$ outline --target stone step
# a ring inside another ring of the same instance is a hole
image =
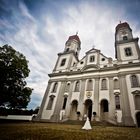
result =
[[[114,126],[114,124],[108,123],[110,122],[102,121],[90,121],[91,125],[94,126]],[[68,120],[64,122],[61,123],[65,124],[78,125],[84,125],[85,121],[72,120]]]

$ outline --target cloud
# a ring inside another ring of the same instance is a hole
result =
[[[64,51],[64,45],[69,36],[75,34],[78,30],[78,34],[81,40],[81,50],[80,59],[84,56],[86,51],[90,50],[94,44],[96,49],[100,49],[104,55],[114,58],[115,54],[114,45],[115,37],[114,35],[115,31],[115,27],[119,22],[120,18],[124,21],[127,20],[134,29],[135,34],[140,37],[138,26],[138,21],[130,21],[125,17],[127,13],[126,13],[125,9],[121,8],[109,7],[105,5],[88,1],[87,2],[83,1],[74,4],[66,3],[64,7],[64,5],[59,5],[59,9],[57,9],[57,13],[55,13],[53,7],[48,9],[53,9],[53,12],[46,13],[43,7],[43,12],[36,16],[31,14],[31,11],[27,7],[23,1],[19,1],[18,8],[11,8],[11,17],[13,22],[8,18],[4,18],[0,19],[0,28],[2,29],[0,33],[0,45],[8,44],[7,43],[11,45],[19,51],[23,53],[29,61],[29,67],[31,71],[29,76],[27,79],[28,86],[34,88],[33,93],[31,97],[31,101],[28,108],[33,108],[41,104],[41,101],[46,89],[47,83],[49,78],[47,74],[52,72],[57,59],[57,53]]]

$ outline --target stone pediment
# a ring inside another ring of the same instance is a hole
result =
[[[81,71],[86,71],[97,70],[98,68],[98,66],[94,64],[90,64],[92,65],[87,65],[82,68]]]
[[[91,53],[100,52],[100,50],[93,48],[91,49],[90,50],[86,52],[86,54]]]
[[[131,93],[133,94],[140,94],[140,90],[136,90]]]

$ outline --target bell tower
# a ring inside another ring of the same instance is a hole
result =
[[[77,34],[76,35],[70,36],[69,37],[65,44],[65,47],[63,52],[62,53],[58,53],[58,58],[54,69],[53,72],[62,72],[67,71],[71,68],[69,67],[75,66],[73,65],[79,61],[79,59],[78,59],[81,47],[80,48],[81,42]]]
[[[80,47],[81,43],[79,37],[76,35],[78,34],[71,36],[69,36],[69,37],[65,44],[64,54],[66,52],[73,52],[77,58],[79,55],[79,53],[81,48]]]
[[[134,60],[140,59],[140,51],[138,43],[139,38],[133,38],[132,30],[127,22],[123,22],[125,23],[121,23],[116,26],[115,37],[115,56],[118,61],[130,61],[132,62]]]

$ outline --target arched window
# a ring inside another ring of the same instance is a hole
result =
[[[132,75],[131,78],[131,86],[132,88],[137,87],[139,86],[137,76],[136,75]]]
[[[95,56],[90,56],[90,60],[88,61],[93,62],[94,62],[95,58]]]
[[[135,108],[136,110],[140,110],[140,95],[135,95]]]
[[[78,92],[79,90],[79,88],[80,84],[78,80],[75,85],[75,90],[74,91]]]
[[[102,79],[101,85],[101,89],[104,90],[108,89],[107,88],[107,80],[106,79]]]
[[[93,89],[93,83],[91,79],[89,81],[88,79],[87,86],[87,91],[92,91]]]
[[[128,40],[128,37],[127,36],[123,36],[123,40]]]
[[[70,83],[67,83],[65,90],[65,92],[69,92],[70,87]]]
[[[64,66],[66,62],[66,61],[65,57],[64,59],[62,59],[60,66]]]
[[[55,95],[54,97],[52,94],[52,97],[51,95],[47,106],[47,110],[51,110],[52,108],[53,103]]]
[[[128,48],[124,48],[125,52],[125,55],[128,56],[132,56],[132,51],[130,47],[126,47]]]
[[[114,89],[119,89],[119,84],[118,79],[114,79]]]
[[[120,99],[119,95],[116,95],[115,97],[115,101],[116,109],[120,109]]]
[[[64,97],[62,109],[65,109],[66,108],[67,98],[68,97]]]
[[[69,48],[67,48],[66,51],[67,53],[69,50]]]
[[[55,83],[54,83],[52,91],[54,94],[57,90],[58,84],[57,82]]]

